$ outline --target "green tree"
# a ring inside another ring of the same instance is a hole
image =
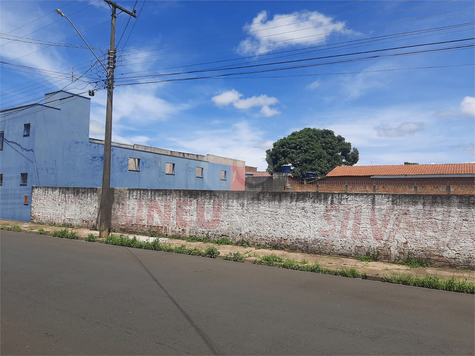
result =
[[[292,175],[295,179],[303,179],[306,172],[313,172],[320,177],[324,176],[336,167],[342,165],[351,166],[357,163],[359,159],[359,151],[355,148],[352,149],[350,142],[346,142],[344,137],[335,134],[332,130],[325,129],[305,128],[277,141],[273,144],[273,148],[266,151],[266,160],[268,164],[267,170],[269,173],[282,172],[282,165],[290,164],[293,166]]]

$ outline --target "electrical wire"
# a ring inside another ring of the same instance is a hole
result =
[[[352,53],[338,54],[333,55],[292,60],[277,62],[256,64],[223,68],[214,68],[199,70],[180,72],[153,75],[141,76],[132,76],[128,77],[124,76],[120,78],[121,80],[128,79],[136,79],[157,77],[172,76],[186,74],[192,74],[208,72],[253,68],[265,66],[272,66],[318,60],[324,59],[335,58],[382,52],[385,51],[392,51],[426,46],[430,46],[453,43],[471,41],[475,40],[474,36],[469,38],[459,39],[455,40],[443,41],[429,43],[410,45],[388,48],[378,49],[366,51],[361,51]]]
[[[398,13],[423,9],[430,7],[439,6],[460,1],[462,0],[450,0],[450,1],[414,8],[380,14],[354,19],[347,20],[345,23],[377,17],[396,14]],[[290,31],[281,32],[264,36],[260,36],[260,39],[291,33],[326,27],[335,25],[335,23],[324,24],[324,25],[308,27]],[[191,43],[190,44],[208,42],[231,37],[242,36],[242,34],[234,34],[228,36]],[[201,48],[206,48],[228,44],[240,43],[242,41],[233,41],[211,46],[203,47]],[[350,29],[343,29],[339,31],[332,31],[321,34],[318,36],[327,35],[336,32],[346,32]],[[166,47],[157,50],[159,51],[173,48],[181,47],[184,45],[176,45],[172,46]],[[381,5],[382,6],[386,6],[408,2],[413,0],[405,0],[396,3],[392,3]],[[124,54],[119,56],[119,60],[127,57],[132,56],[135,54]],[[294,22],[290,24],[275,26],[275,28],[289,26],[299,22]],[[274,28],[272,27],[259,30],[251,31],[254,32],[267,31]],[[367,8],[349,12],[349,13],[369,10],[375,8]],[[309,37],[313,37],[314,35],[306,36],[290,39],[291,40],[299,39]],[[315,21],[316,19],[300,21],[303,22]],[[246,46],[242,48],[254,48],[255,46]],[[326,15],[317,19],[329,18]],[[177,53],[176,51],[174,52],[167,52],[161,54]],[[143,58],[145,57],[131,57],[135,59]],[[286,42],[284,41],[276,41],[273,43]],[[142,53],[153,52],[151,51],[146,51]],[[333,15],[338,17],[339,14]],[[146,56],[148,59],[150,56]]]
[[[380,23],[361,26],[343,30],[339,31],[332,31],[335,33],[342,32],[350,30],[360,30],[360,29],[383,25],[399,23],[404,21],[417,20],[434,16],[451,14],[462,11],[469,10],[473,10],[474,8],[473,6],[468,8],[460,9],[441,13],[431,14],[413,17],[411,18],[401,19]],[[332,32],[326,32],[317,35],[313,35],[297,37],[280,41],[276,41],[273,43],[279,43],[298,40],[305,38],[313,37],[326,36],[332,33]],[[221,52],[225,52],[234,51],[234,47],[233,49],[227,49],[223,50],[204,53],[198,55],[211,54]],[[191,51],[197,49],[187,49],[187,50],[171,52],[162,53],[161,55],[165,55],[173,53],[177,53]],[[131,62],[123,61],[121,65],[137,65],[143,62]],[[152,60],[148,56],[147,62],[148,64],[160,61],[164,59],[156,60]],[[225,45],[223,44],[201,47],[203,48],[207,48],[219,46]],[[184,56],[180,57],[175,57],[171,59],[184,58],[189,56]],[[259,45],[254,45],[252,46],[246,46],[249,48],[255,47]],[[230,44],[229,42],[224,44]],[[170,58],[167,57],[168,61]]]
[[[198,77],[178,78],[161,80],[137,82],[118,84],[116,84],[117,87],[122,86],[153,84],[160,83],[180,81],[186,81],[197,80],[235,76],[245,74],[250,74],[271,72],[278,71],[306,68],[327,65],[331,65],[373,59],[388,57],[394,57],[413,54],[417,54],[435,52],[446,50],[462,49],[473,48],[475,45],[456,46],[452,47],[424,50],[405,53],[401,53],[377,55],[361,58],[357,58],[325,63],[318,63],[287,67],[267,69],[249,72],[227,73],[202,77]]]

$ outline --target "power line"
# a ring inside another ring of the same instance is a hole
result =
[[[357,30],[365,28],[384,25],[397,23],[405,21],[418,20],[422,18],[426,18],[434,16],[451,14],[457,12],[468,10],[471,10],[475,7],[467,8],[456,10],[440,13],[418,16],[410,18],[388,21],[381,23],[366,25],[340,31],[332,31],[335,32],[341,32],[351,30]],[[299,39],[314,37],[325,36],[330,34],[333,32],[326,32],[317,35],[313,35],[297,37],[280,41],[275,41],[275,43],[279,43],[298,40]],[[186,51],[197,50],[195,49],[188,49],[183,51],[167,52],[161,54],[161,55],[173,53],[188,52]],[[220,46],[227,44],[232,44],[237,42],[231,42],[227,43],[222,44],[203,47],[201,48],[206,48]],[[127,65],[135,65],[143,62],[130,62],[129,64],[126,60]],[[153,61],[148,57],[147,63],[150,63],[159,61],[161,60],[157,60]],[[220,51],[214,51],[200,54],[200,55],[220,52]],[[233,51],[235,49],[227,49],[225,50],[221,50],[221,52]],[[187,57],[189,56],[173,57],[172,59]],[[252,46],[247,47],[256,47],[256,45]],[[124,63],[124,61],[121,62]]]
[[[124,77],[120,78],[121,80],[146,78],[172,76],[186,74],[192,74],[216,71],[221,71],[243,69],[267,66],[272,66],[309,61],[350,56],[390,51],[413,48],[425,46],[430,46],[453,43],[464,42],[473,40],[475,38],[471,37],[472,38],[467,38],[454,40],[434,42],[430,43],[419,44],[372,50],[341,54],[337,54],[333,55],[292,60],[277,62],[256,64],[223,68],[214,68],[199,70],[152,75]]]
[[[322,45],[310,46],[302,48],[285,50],[276,52],[270,52],[259,57],[268,57],[273,56],[276,58],[282,58],[288,56],[299,55],[320,50],[331,49],[343,47],[348,48],[348,45],[354,46],[359,45],[362,43],[369,42],[374,43],[378,41],[396,38],[402,37],[406,38],[409,36],[420,34],[425,34],[429,32],[435,32],[450,29],[454,29],[462,27],[473,26],[475,22],[470,22],[459,24],[439,27],[419,30],[410,31],[367,38],[356,40],[352,40]],[[254,58],[254,56],[246,56],[242,57],[234,58],[184,65],[153,69],[141,71],[136,71],[129,73],[124,73],[120,75],[129,74],[145,73],[194,66],[198,66],[235,61],[239,61]],[[288,54],[284,56],[275,56],[281,54]],[[260,61],[268,60],[265,58]]]
[[[283,25],[280,25],[263,29],[250,31],[247,33],[255,33],[263,31],[267,31],[272,29],[295,25],[295,24],[316,21],[314,20],[325,19],[330,16],[323,16],[318,18],[309,20],[298,21]],[[374,9],[375,8],[408,2],[410,2],[413,0],[404,0],[398,2],[381,5],[379,6],[356,10],[339,14],[333,15],[335,17],[341,15]],[[242,34],[240,33],[227,36],[199,41],[186,44],[187,45],[206,42],[218,40],[231,37],[241,36]],[[282,17],[275,21],[277,21],[291,17],[295,17],[295,13],[291,15]],[[118,57],[122,58],[127,57],[135,54],[134,52],[129,54],[123,54]],[[313,28],[318,28],[333,25],[336,23],[331,23],[330,24],[319,26],[310,27]],[[175,45],[173,46],[163,48],[165,49],[180,47],[185,45]],[[288,31],[269,36],[276,36],[276,35],[289,33],[294,31]],[[309,13],[318,12],[318,10],[313,11],[306,11],[302,14]],[[156,51],[161,49],[155,49],[157,50],[144,51],[139,53],[144,53]],[[176,41],[166,41],[162,43],[174,42],[178,42]],[[254,25],[252,24],[250,25],[245,25],[244,27],[248,27]],[[457,1],[461,1],[459,0],[452,0],[448,2]],[[225,44],[232,43],[237,43],[235,42],[229,42]],[[243,27],[238,27],[242,29]]]
[[[235,76],[245,74],[252,74],[288,70],[299,69],[319,66],[345,63],[387,57],[394,57],[408,55],[443,51],[446,50],[465,49],[474,47],[473,43],[472,45],[468,45],[451,47],[416,51],[412,52],[389,54],[375,55],[367,57],[349,59],[345,60],[323,63],[318,63],[295,66],[277,68],[267,69],[249,72],[229,73],[220,74],[201,77],[178,78],[161,80],[137,82],[118,84],[116,86],[136,85],[140,85],[162,83],[168,82],[197,80]]]

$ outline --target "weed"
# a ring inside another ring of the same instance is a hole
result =
[[[74,239],[78,239],[77,233],[76,232],[72,230],[70,231],[66,229],[61,230],[55,231],[52,234],[53,237],[63,238]]]
[[[274,254],[270,254],[272,255],[263,256],[259,259],[254,261],[255,264],[271,266],[275,266],[279,263],[279,267],[284,261],[284,259]]]
[[[1,230],[12,231],[18,232],[22,232],[23,231],[21,227],[17,225],[13,226],[2,225],[1,228]]]
[[[198,242],[209,243],[214,242],[207,237],[202,237],[204,238],[198,237],[190,237],[186,239],[186,242]]]
[[[394,262],[397,264],[404,265],[411,268],[424,268],[429,267],[431,266],[429,262],[428,261],[421,258],[417,258],[409,256],[404,259]]]
[[[362,256],[357,257],[357,259],[363,262],[375,262],[379,261],[379,251],[371,252],[372,251],[367,251],[365,255],[360,255]]]
[[[159,235],[157,231],[150,230],[149,234],[147,235],[150,237],[159,237]]]
[[[251,244],[247,241],[243,239],[242,239],[240,243],[239,244],[240,246],[247,247],[251,247]]]
[[[43,228],[40,228],[37,230],[37,234],[42,235],[46,235],[50,234],[50,231],[44,230]]]
[[[95,242],[96,240],[96,236],[92,234],[89,234],[85,239],[85,241],[90,242]]]
[[[224,260],[227,260],[236,262],[240,262],[244,263],[244,259],[245,255],[240,253],[241,252],[238,252],[234,253],[230,253],[224,257]]]
[[[475,290],[475,283],[464,280],[458,280],[453,277],[449,279],[444,280],[437,276],[416,276],[400,274],[394,274],[388,277],[383,277],[381,280],[384,282],[408,285],[413,286],[435,289],[458,292],[465,293],[474,294]]]
[[[213,258],[215,258],[219,255],[219,251],[214,247],[210,247],[205,250],[197,248],[188,248],[184,245],[178,246],[173,246],[169,244],[161,244],[158,240],[154,240],[150,242],[143,242],[138,240],[135,236],[132,238],[122,235],[117,236],[112,234],[105,239],[105,243],[108,244],[115,245],[152,250],[168,252],[172,252],[182,254],[198,256]]]
[[[290,259],[285,259],[281,267],[286,269],[299,270],[300,270],[301,266],[298,261]]]
[[[225,237],[226,238],[222,238],[215,241],[216,244],[221,245],[234,245],[234,243],[232,241]]]
[[[304,259],[300,261],[300,264],[305,265],[309,263],[309,261],[305,259]]]
[[[205,256],[209,258],[217,258],[217,257],[219,254],[220,253],[217,248],[213,246],[214,247],[208,247],[204,252]]]

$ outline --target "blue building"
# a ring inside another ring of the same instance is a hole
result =
[[[0,111],[0,218],[30,221],[31,186],[76,187],[100,187],[102,183],[103,155],[103,141],[89,138],[90,99],[63,91],[45,94],[45,103],[12,108]],[[144,146],[112,143],[111,187],[120,187],[154,189],[232,190],[244,190],[245,162],[212,155],[199,155],[173,151]]]

